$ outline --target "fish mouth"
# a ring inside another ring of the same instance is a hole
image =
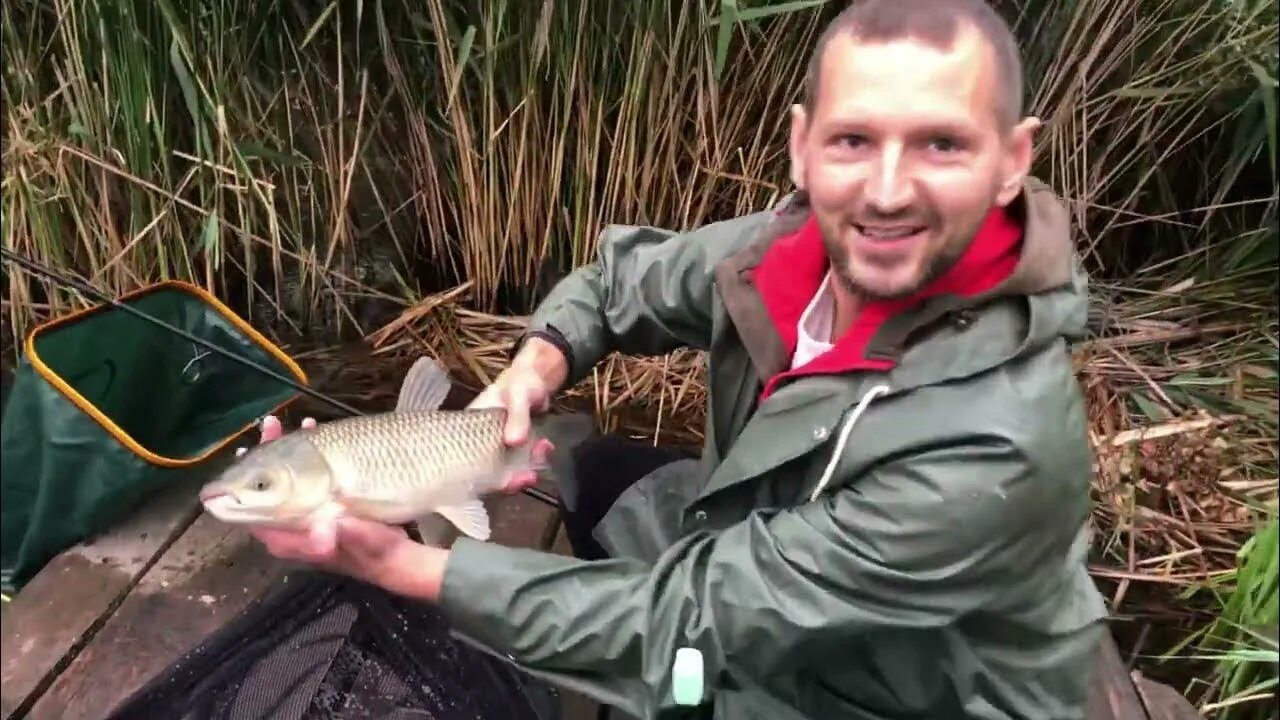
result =
[[[306,517],[297,517],[288,513],[282,514],[279,508],[267,508],[248,506],[244,504],[233,494],[227,491],[210,489],[200,493],[200,500],[205,512],[222,522],[233,524],[285,529],[299,529]]]
[[[263,514],[259,511],[245,506],[233,495],[224,491],[210,491],[201,494],[200,499],[205,511],[220,521],[232,523],[259,523],[271,520],[271,516]]]
[[[200,498],[201,503],[209,513],[220,519],[226,520],[239,514],[237,511],[243,508],[236,498],[227,492],[213,492],[201,493]]]
[[[199,499],[203,504],[220,497],[224,497],[228,495],[228,491],[215,487],[205,487],[200,490],[199,495]]]

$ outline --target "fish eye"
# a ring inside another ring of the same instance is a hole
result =
[[[251,484],[252,489],[259,492],[268,490],[272,484],[271,478],[265,475],[258,475]]]

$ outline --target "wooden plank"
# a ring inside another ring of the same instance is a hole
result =
[[[22,715],[84,644],[88,642],[156,558],[198,515],[195,480],[176,484],[146,502],[114,530],[65,551],[47,564],[6,606],[4,622],[0,630],[0,708],[5,719]]]
[[[1129,673],[1110,632],[1105,632],[1097,653],[1090,684],[1085,716],[1089,720],[1149,720],[1144,708],[1139,698]]]
[[[243,529],[218,522],[210,516],[202,514],[141,579],[93,639],[59,677],[34,707],[31,718],[93,718],[103,715],[233,617],[281,576],[287,565],[272,558]],[[554,533],[555,509],[524,495],[489,497],[494,542],[523,547],[544,547]]]
[[[91,641],[32,708],[31,719],[87,720],[101,717],[242,610],[281,576],[287,565],[271,557],[244,529],[220,522],[203,513],[143,577]]]
[[[549,551],[559,554],[572,557],[573,553],[572,547],[570,543],[563,523],[562,522],[557,525],[557,530],[555,539]]]
[[[1202,720],[1202,716],[1188,700],[1171,687],[1144,677],[1140,672],[1134,671],[1132,675],[1137,691],[1144,705],[1150,720]]]
[[[492,533],[491,541],[508,546],[541,549],[547,549],[554,541],[559,522],[557,509],[522,493],[513,495],[493,495],[484,500],[489,510]]]

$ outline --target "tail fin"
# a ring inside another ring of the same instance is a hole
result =
[[[560,486],[560,478],[572,478],[574,473],[572,449],[597,433],[595,418],[591,414],[581,413],[567,413],[542,415],[532,418],[531,442],[535,442],[540,438],[545,438],[552,443],[553,449],[545,464],[535,468],[541,476]]]

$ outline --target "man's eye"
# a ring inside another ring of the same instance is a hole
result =
[[[838,136],[836,139],[837,144],[849,148],[859,148],[865,145],[866,141],[865,137],[860,135],[847,134]]]
[[[960,149],[960,144],[952,138],[941,137],[930,140],[930,148],[935,151],[944,153],[953,152]]]

